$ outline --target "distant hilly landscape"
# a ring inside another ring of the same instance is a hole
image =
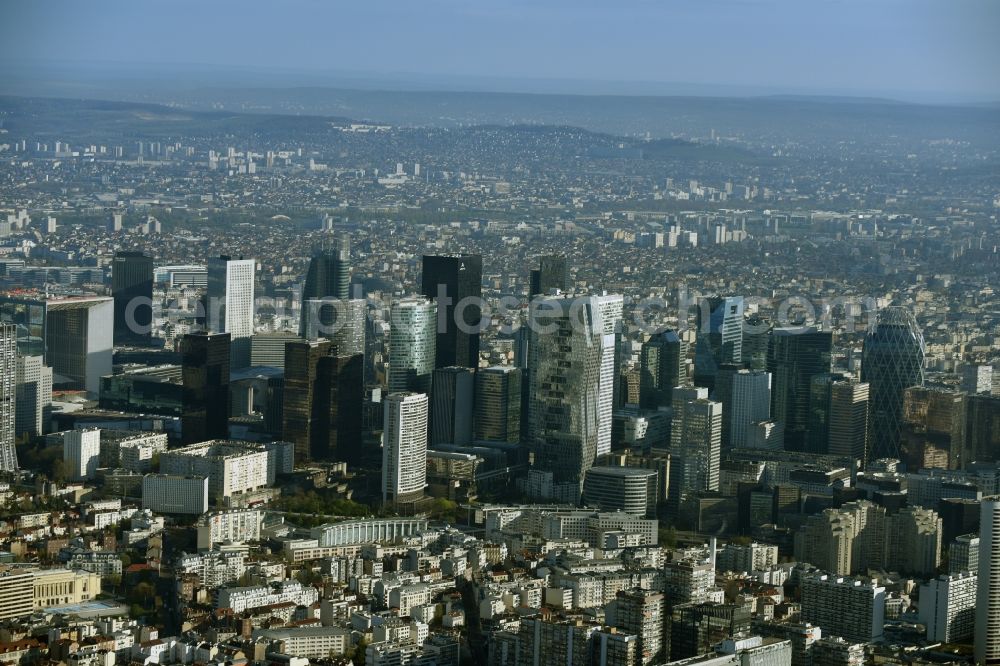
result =
[[[334,84],[320,84],[324,77],[252,70],[216,71],[211,68],[189,68],[178,73],[137,66],[109,71],[68,66],[0,69],[0,94],[151,103],[192,111],[327,117],[413,126],[455,127],[490,124],[512,125],[531,124],[570,126],[621,136],[698,139],[760,137],[794,141],[813,138],[857,140],[857,132],[977,141],[1000,141],[1000,105],[992,103],[956,105],[931,105],[902,102],[891,98],[793,94],[775,94],[771,91],[735,88],[725,96],[700,92],[708,88],[664,84],[596,86],[595,90],[622,90],[627,94],[566,94],[574,87],[556,80],[547,88],[538,81],[524,83],[533,92],[483,92],[489,85],[513,86],[507,81],[433,81],[401,78],[367,79],[361,74],[329,78]],[[454,88],[460,85],[470,86],[465,92]],[[655,94],[636,94],[645,89]]]

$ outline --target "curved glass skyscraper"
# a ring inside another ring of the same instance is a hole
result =
[[[879,311],[875,322],[866,335],[863,346],[861,381],[870,384],[869,460],[884,458],[899,458],[904,392],[906,388],[924,384],[924,370],[925,342],[911,311],[902,307],[888,307]]]
[[[389,357],[388,387],[390,392],[412,391],[429,394],[431,390],[432,373],[435,367],[435,346],[437,326],[437,305],[430,300],[420,297],[408,297],[393,303],[390,312]]]

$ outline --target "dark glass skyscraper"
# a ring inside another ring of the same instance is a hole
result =
[[[350,238],[345,235],[338,237],[311,260],[303,292],[303,298],[315,298],[332,297],[342,299],[350,298],[349,290],[351,278],[350,251]]]
[[[482,257],[477,255],[437,256],[423,255],[422,294],[438,303],[435,367],[463,366],[476,369],[479,365],[479,329],[481,317],[480,305],[482,276]],[[451,301],[443,304],[437,301],[439,294],[447,297]],[[456,318],[456,312],[460,312],[461,321],[465,330],[460,330]]]
[[[316,309],[307,307],[306,302],[312,300],[330,299],[347,300],[350,296],[351,269],[350,258],[350,238],[345,235],[337,238],[331,247],[326,247],[311,259],[301,297],[301,310],[300,335],[307,337],[310,330],[309,314]]]
[[[320,436],[314,439],[312,451],[316,459],[344,461],[355,465],[362,457],[362,438],[364,391],[364,356],[360,354],[339,354],[335,348],[332,355],[319,360],[317,404],[314,408],[317,426],[314,431]]]
[[[772,330],[768,349],[767,370],[773,375],[772,390],[772,418],[784,425],[785,449],[799,451],[804,449],[808,430],[812,380],[817,375],[829,373],[831,368],[832,333],[818,330],[813,326],[776,328]]]
[[[715,297],[707,299],[698,307],[694,379],[694,385],[709,388],[710,395],[714,389],[715,377],[720,365],[727,364],[742,364],[742,354],[744,311],[744,299],[740,296],[735,297]]]
[[[532,318],[530,351],[530,408],[529,412],[531,441],[535,451],[533,464],[535,468],[552,474],[554,493],[558,499],[575,503],[579,501],[586,470],[592,466],[601,446],[600,437],[602,346],[604,325],[599,297],[535,299],[530,314]],[[608,385],[605,389],[609,417],[613,387]],[[610,431],[606,442],[610,451]]]
[[[151,338],[153,282],[153,259],[139,252],[128,252],[122,251],[115,254],[112,267],[112,293],[114,301],[114,345],[148,345]]]
[[[884,458],[899,458],[901,429],[903,424],[903,405],[905,388],[924,384],[924,370],[925,342],[911,311],[902,307],[887,307],[878,312],[875,324],[867,332],[863,346],[861,380],[870,384],[869,461]]]
[[[186,335],[181,342],[183,393],[182,433],[185,443],[194,443],[215,439],[224,439],[228,437],[228,423],[230,411],[229,385],[230,381],[230,351],[231,337],[229,333],[215,333],[199,332]]]
[[[336,356],[336,348],[327,340],[291,342],[286,345],[285,368],[285,381],[283,391],[283,438],[295,445],[297,460],[337,460],[356,461],[360,454],[364,390],[362,354]]]
[[[966,424],[965,433],[966,441],[963,458],[958,462],[958,466],[963,468],[973,461],[994,462],[1000,460],[1000,397],[993,397],[985,395],[975,395],[966,397]]]
[[[522,370],[508,366],[497,366],[483,369],[476,373],[475,400],[475,416],[474,431],[476,440],[483,440],[509,442],[518,442],[521,438],[521,425],[523,416],[521,400],[522,394]]]
[[[318,390],[317,381],[319,359],[330,354],[331,343],[324,339],[316,341],[290,342],[285,344],[285,382],[283,392],[283,439],[294,444],[296,460],[307,461],[312,459],[313,426],[315,394]]]
[[[908,387],[904,392],[900,447],[901,459],[909,470],[937,467],[957,468],[962,462],[965,443],[966,409],[968,396],[960,392],[935,387]]]
[[[695,604],[682,604],[673,608],[670,623],[670,644],[669,659],[674,661],[694,657],[710,651],[714,645],[727,638],[744,638],[749,635],[751,628],[751,619],[749,611],[745,608],[735,604],[721,604],[706,602]]]
[[[541,295],[548,295],[553,288],[562,291],[566,291],[568,287],[568,274],[566,257],[559,255],[545,255],[539,258],[539,268],[530,270],[530,297]]]
[[[468,445],[472,444],[473,428],[474,373],[470,368],[460,367],[449,367],[434,370],[432,381],[431,404],[431,444],[447,444]]]
[[[654,409],[671,405],[673,387],[687,385],[687,376],[686,361],[688,346],[674,331],[669,330],[654,335],[643,344],[640,357],[640,403],[643,408]]]

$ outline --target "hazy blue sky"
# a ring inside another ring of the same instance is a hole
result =
[[[941,94],[951,98],[1000,100],[1000,0],[411,0],[53,0],[0,0],[0,67],[15,67],[15,59],[107,61],[114,63],[202,64],[444,76],[670,82],[749,86],[807,92],[829,92],[898,96],[902,93]]]

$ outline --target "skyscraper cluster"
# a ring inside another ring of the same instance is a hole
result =
[[[945,543],[945,480],[911,483],[913,506],[891,503],[893,461],[912,466],[953,468],[992,451],[992,397],[980,392],[968,396],[922,386],[923,342],[909,313],[896,309],[881,311],[863,343],[861,363],[835,363],[833,332],[809,325],[771,328],[748,335],[742,296],[709,297],[698,308],[695,331],[664,329],[635,336],[625,325],[626,301],[620,294],[571,292],[565,257],[545,255],[531,275],[523,332],[509,336],[514,364],[487,366],[481,353],[483,265],[479,254],[423,256],[419,293],[395,293],[383,329],[368,322],[369,304],[349,293],[353,277],[348,239],[341,237],[312,256],[301,293],[299,332],[255,333],[256,262],[252,259],[212,258],[206,271],[205,328],[180,337],[181,437],[190,445],[225,441],[263,414],[265,436],[283,441],[298,464],[326,473],[325,482],[347,488],[352,473],[368,477],[386,511],[419,516],[430,509],[432,496],[474,502],[477,483],[504,469],[510,488],[530,500],[588,507],[544,529],[565,539],[572,532],[610,550],[648,545],[658,517],[685,529],[706,531],[725,493],[736,495],[738,528],[743,533],[797,514],[794,557],[825,572],[803,578],[803,613],[857,641],[878,639],[884,603],[880,586],[846,577],[882,568],[925,577],[935,576],[947,551],[959,567],[967,533]],[[7,313],[38,309],[3,329],[11,381],[1,387],[3,469],[16,470],[15,436],[42,434],[46,427],[54,364],[85,390],[106,365],[111,347],[149,348],[151,340],[120,320],[144,321],[152,260],[138,253],[122,252],[115,256],[112,297],[7,302]],[[737,604],[726,604],[714,591],[714,564],[695,558],[665,564],[663,591],[624,588],[610,596],[607,619],[614,631],[588,630],[578,635],[580,654],[617,649],[636,664],[697,656],[727,641],[748,641],[749,612]],[[972,592],[989,597],[966,555],[966,567],[932,583],[925,594],[935,602],[934,631],[945,637],[973,635]],[[81,430],[62,439],[71,478],[93,480],[105,453],[98,433]],[[181,475],[163,474],[142,481],[151,506],[164,507],[177,497],[218,493]],[[839,498],[860,466],[831,467],[830,459],[871,466],[857,492],[869,495],[805,517],[802,508],[807,497]],[[77,351],[62,343],[68,330],[79,331],[85,343]],[[932,482],[938,482],[942,511],[929,507]],[[262,358],[277,374],[249,366]],[[41,322],[40,336],[18,334]],[[258,478],[241,492],[262,492]],[[386,343],[384,350],[371,345],[373,335]]]
[[[136,664],[458,666],[922,666],[940,662],[1000,663],[1000,244],[996,110],[829,100],[600,99],[519,96],[298,90],[282,103],[255,91],[186,91],[179,108],[0,94],[0,611],[3,661],[23,666]],[[336,117],[391,98],[400,101],[381,123]],[[198,111],[199,99],[226,112]]]

